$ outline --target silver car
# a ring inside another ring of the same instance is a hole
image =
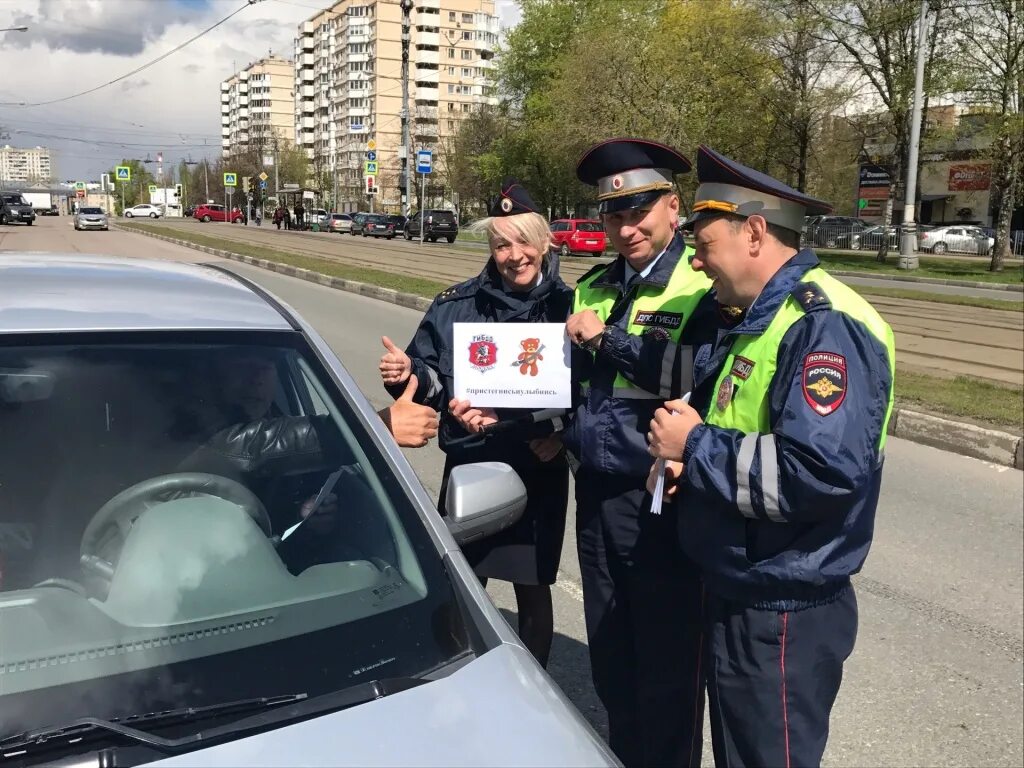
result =
[[[922,229],[919,234],[919,249],[938,254],[953,252],[988,255],[994,246],[994,238],[988,236],[981,229],[971,226],[949,226],[943,227]]]
[[[108,220],[106,214],[101,207],[80,207],[74,217],[74,230],[80,230],[93,229],[108,230]]]
[[[443,519],[380,420],[335,355],[309,325],[273,296],[227,270],[186,264],[68,255],[6,254],[0,265],[0,480],[0,761],[15,764],[81,764],[195,766],[616,765],[614,757],[519,641],[483,591],[457,545],[498,531],[516,520],[525,505],[525,487],[507,464],[466,465],[453,470]]]

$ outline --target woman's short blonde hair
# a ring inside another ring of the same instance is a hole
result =
[[[513,232],[529,245],[538,249],[542,254],[546,255],[550,247],[552,240],[550,230],[546,219],[538,213],[528,212],[509,216],[501,217],[511,228]],[[469,231],[486,233],[490,241],[505,237],[496,228],[497,217],[488,217],[472,223],[469,227]]]

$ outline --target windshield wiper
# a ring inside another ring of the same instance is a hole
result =
[[[248,699],[201,707],[190,707],[156,713],[109,719],[82,717],[63,725],[19,733],[0,739],[0,760],[43,751],[74,749],[78,752],[89,751],[85,742],[104,732],[169,753],[184,751],[205,743],[293,720],[351,707],[410,689],[430,681],[420,678],[406,677],[376,680],[314,697],[304,693]],[[196,720],[272,708],[276,711],[258,713],[224,725],[176,738],[167,738],[137,727],[161,728]]]

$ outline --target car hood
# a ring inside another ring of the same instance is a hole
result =
[[[226,767],[247,766],[526,766],[617,766],[615,757],[524,649],[504,644],[475,659],[451,675],[422,686],[349,709],[224,744],[154,762],[152,766]]]

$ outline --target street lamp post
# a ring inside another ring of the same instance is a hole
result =
[[[911,122],[911,130],[904,211],[904,227],[901,237],[898,267],[902,269],[915,269],[919,266],[915,217],[915,207],[922,107],[926,43],[928,23],[929,0],[921,0],[913,107]]]

